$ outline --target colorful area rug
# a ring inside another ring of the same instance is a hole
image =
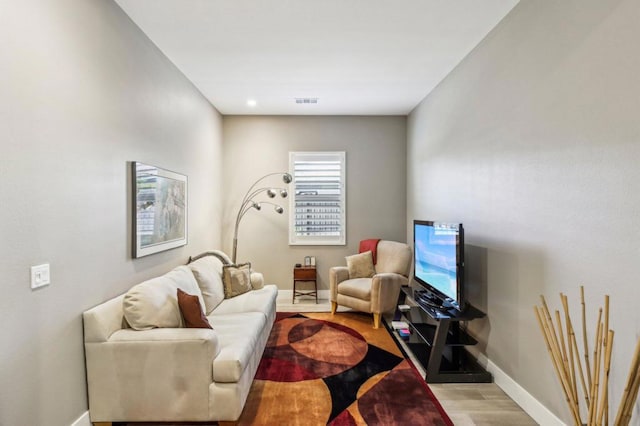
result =
[[[359,425],[453,425],[451,421],[417,371],[403,355],[386,329],[373,329],[370,315],[354,313],[338,313],[333,315],[326,313],[278,313],[277,317],[241,418],[238,425],[327,425],[336,426]]]

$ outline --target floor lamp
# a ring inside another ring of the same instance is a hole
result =
[[[261,210],[263,204],[270,204],[274,206],[274,210],[281,215],[284,211],[283,206],[267,201],[256,202],[254,198],[264,192],[268,197],[274,199],[278,194],[285,199],[288,195],[287,189],[283,188],[262,187],[255,189],[261,181],[268,177],[276,175],[281,175],[284,183],[289,184],[292,180],[291,174],[284,172],[277,172],[275,173],[270,173],[256,180],[246,193],[242,200],[236,217],[233,241],[232,263],[236,263],[237,245],[238,231],[241,220],[250,209]]]

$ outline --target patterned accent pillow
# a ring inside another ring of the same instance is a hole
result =
[[[374,267],[372,253],[371,251],[367,251],[359,254],[346,257],[347,266],[349,271],[349,279],[362,278],[369,278],[374,276],[376,272]]]
[[[243,263],[245,264],[233,265],[223,265],[223,278],[225,298],[228,299],[234,297],[252,290],[250,274],[251,275],[251,263]]]

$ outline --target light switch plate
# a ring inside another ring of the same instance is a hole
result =
[[[31,267],[31,288],[34,289],[45,286],[50,284],[50,266],[48,263]]]

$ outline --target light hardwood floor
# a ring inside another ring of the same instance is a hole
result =
[[[457,426],[523,426],[536,425],[537,423],[528,415],[494,383],[486,384],[429,384],[429,386],[453,422]],[[314,300],[303,298],[297,298],[296,303],[292,304],[290,299],[277,299],[277,310],[281,312],[330,312],[330,304],[328,300],[320,300],[317,305]],[[424,372],[418,362],[413,362],[424,376]],[[339,308],[338,312],[349,310],[344,308]]]

